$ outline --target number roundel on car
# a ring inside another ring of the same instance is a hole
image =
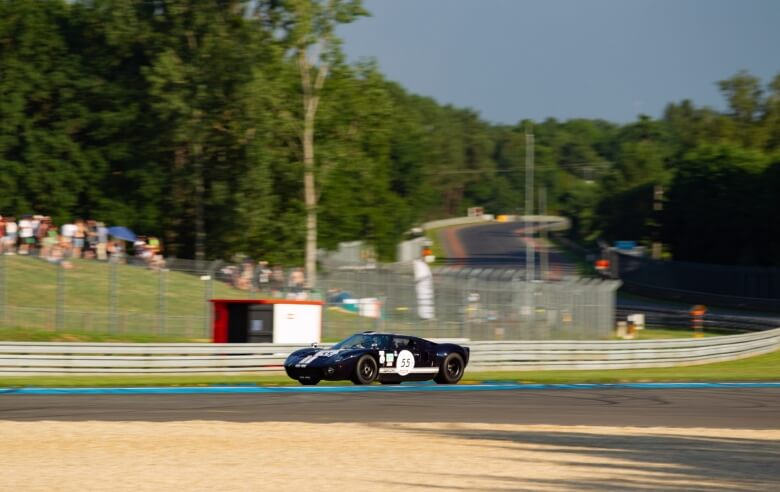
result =
[[[415,363],[413,355],[410,351],[406,350],[401,350],[396,359],[396,368],[399,375],[404,376],[408,375],[414,367]]]

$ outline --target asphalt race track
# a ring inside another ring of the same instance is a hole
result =
[[[446,264],[474,267],[525,269],[526,247],[524,242],[522,230],[523,222],[505,222],[459,228],[453,231],[454,237],[443,236],[449,255]],[[577,268],[562,252],[552,245],[549,251],[550,274],[558,277],[576,274]],[[538,250],[535,255],[535,267],[538,271],[541,266]]]
[[[0,394],[0,420],[13,421],[171,421],[204,420],[243,422],[281,421],[318,423],[429,422],[620,426],[692,428],[780,429],[780,387],[756,387],[752,388],[655,389],[610,388],[563,390],[441,391],[299,392],[242,394],[56,395]]]

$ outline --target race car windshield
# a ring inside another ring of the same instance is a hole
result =
[[[388,343],[389,339],[389,335],[378,335],[356,334],[332,346],[331,349],[348,349],[371,348],[375,346],[379,348],[384,348]]]

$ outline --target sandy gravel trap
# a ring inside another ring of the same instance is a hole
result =
[[[150,490],[358,490],[544,490],[775,490],[780,477],[780,430],[683,429],[461,424],[347,424],[188,422],[89,422],[0,422],[0,461],[3,465],[0,490],[17,491]]]

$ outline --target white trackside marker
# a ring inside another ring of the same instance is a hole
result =
[[[399,375],[404,376],[408,375],[414,368],[415,363],[413,355],[409,350],[403,350],[398,354],[396,366]]]

